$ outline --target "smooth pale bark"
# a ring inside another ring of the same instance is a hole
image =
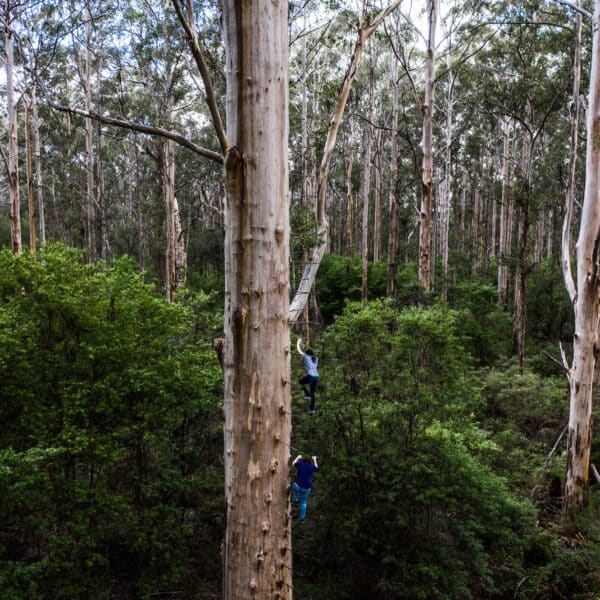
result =
[[[93,124],[92,119],[88,117],[85,121],[86,172],[87,170],[86,187],[86,192],[87,216],[86,220],[87,246],[87,258],[89,263],[95,263],[97,258],[95,228],[96,226],[94,180]],[[85,68],[85,108],[88,113],[91,109],[91,83],[92,61],[91,36],[92,17],[89,2],[88,0],[85,6],[85,29],[86,45]]]
[[[176,287],[184,286],[187,274],[187,254],[185,240],[183,234],[183,230],[177,198],[173,197],[173,229],[174,237],[175,257]]]
[[[36,252],[36,232],[35,209],[35,203],[33,177],[31,138],[31,131],[30,102],[27,98],[24,103],[25,113],[25,131],[26,153],[26,176],[28,195],[28,209],[29,231],[29,247],[32,252]]]
[[[574,304],[576,296],[576,291],[571,266],[571,232],[573,203],[575,194],[575,182],[577,159],[577,151],[579,135],[580,103],[579,99],[581,72],[581,53],[582,15],[577,11],[576,18],[572,97],[571,113],[570,157],[565,200],[565,209],[562,233],[562,263],[563,277],[570,300]],[[581,7],[581,0],[577,0],[577,6]]]
[[[381,130],[379,130],[376,136],[376,157],[374,183],[373,235],[373,261],[376,262],[380,260],[381,248],[381,199],[382,195],[381,188],[381,172],[382,168],[381,159],[382,157]]]
[[[498,303],[505,306],[508,302],[508,265],[507,261],[510,250],[508,242],[509,220],[509,185],[510,133],[510,120],[505,116],[502,129],[503,138],[502,173],[501,196],[500,223],[498,273]]]
[[[481,253],[481,247],[479,234],[480,208],[479,174],[476,167],[473,184],[473,205],[471,231],[472,241],[472,246],[471,257],[472,261],[471,270],[471,280],[474,281],[476,277],[477,271],[480,265]]]
[[[354,201],[352,183],[352,174],[354,155],[351,147],[347,161],[346,178],[346,186],[347,190],[346,195],[346,217],[345,221],[346,239],[346,252],[350,257],[354,252],[354,212],[353,205]]]
[[[41,244],[46,243],[46,236],[45,213],[43,187],[43,176],[41,156],[41,149],[39,117],[38,113],[37,90],[36,85],[32,83],[31,90],[32,114],[33,121],[34,155],[34,160],[36,175],[36,198],[37,204],[39,239]]]
[[[600,239],[600,30],[598,26],[600,19],[600,0],[596,0],[594,12],[593,43],[587,118],[586,171],[585,192],[577,244],[576,283],[567,284],[567,289],[572,290],[575,286],[574,309],[575,331],[573,341],[573,360],[569,372],[570,394],[570,406],[568,430],[566,479],[563,500],[563,516],[567,518],[586,505],[589,482],[591,439],[593,378],[598,352],[598,330],[600,314],[600,298],[598,292],[598,247]],[[563,260],[569,250],[563,249]]]
[[[166,297],[169,302],[175,302],[176,286],[177,286],[176,269],[175,228],[175,222],[174,218],[175,208],[175,146],[173,140],[168,140],[166,147],[165,165],[164,174],[165,179],[164,186],[166,213],[166,250],[165,255],[166,267]]]
[[[315,280],[319,265],[328,246],[329,225],[326,214],[326,193],[329,170],[341,121],[349,95],[363,51],[365,43],[387,16],[401,4],[403,0],[395,0],[379,13],[368,26],[361,22],[351,60],[345,75],[338,98],[337,105],[330,123],[324,146],[317,184],[317,233],[319,241],[311,253],[311,259],[303,273],[302,278],[290,307],[290,322],[295,323],[302,313]]]
[[[291,421],[289,309],[289,229],[287,188],[288,98],[288,57],[287,0],[257,0],[251,3],[226,0],[222,3],[226,51],[227,104],[227,137],[231,146],[225,158],[225,244],[224,448],[227,525],[224,547],[224,597],[228,600],[292,599],[292,565],[288,468]]]
[[[423,123],[422,147],[423,151],[422,174],[422,195],[420,211],[419,250],[419,283],[426,292],[431,291],[431,221],[433,201],[433,112],[435,81],[435,33],[437,24],[438,0],[427,0],[428,28],[428,36],[426,54],[425,97],[422,105]]]
[[[373,128],[371,124],[373,123],[375,114],[375,77],[376,55],[375,56],[373,45],[371,44],[369,79],[369,114],[368,118],[369,122],[364,129],[365,146],[363,159],[364,165],[362,187],[362,231],[361,236],[362,270],[362,292],[361,297],[364,304],[367,300],[368,274],[369,228],[369,209],[371,185],[371,159],[373,140]]]
[[[386,282],[386,296],[392,298],[395,294],[395,284],[397,269],[398,239],[398,214],[396,193],[397,189],[398,165],[398,146],[397,139],[398,117],[399,94],[398,77],[398,59],[394,53],[392,68],[391,80],[392,96],[392,118],[390,148],[390,175],[388,209],[389,218],[388,247]]]
[[[5,0],[4,7],[4,14],[6,69],[6,86],[9,140],[8,170],[9,186],[11,233],[12,252],[19,255],[22,251],[22,245],[20,211],[20,196],[18,174],[18,150],[17,127],[17,118],[14,94],[14,33],[11,27],[11,10],[9,0]]]
[[[448,78],[449,82],[446,100],[446,126],[444,180],[440,202],[440,223],[441,265],[442,269],[441,274],[441,290],[442,298],[447,302],[448,292],[448,271],[449,249],[449,215],[452,198],[452,148],[453,126],[453,104],[454,100],[453,95],[455,81],[452,75],[451,62],[452,57],[450,39],[447,55],[447,62]]]

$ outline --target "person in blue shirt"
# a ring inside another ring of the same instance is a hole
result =
[[[297,472],[296,479],[292,486],[294,504],[300,502],[300,509],[299,520],[301,524],[305,522],[308,497],[311,491],[313,473],[319,470],[316,456],[306,456],[298,455],[293,462]]]
[[[319,379],[318,370],[318,359],[310,348],[303,352],[301,348],[302,338],[299,338],[297,342],[297,351],[302,356],[306,373],[299,381],[299,383],[302,387],[305,399],[310,399],[310,405],[307,411],[311,414],[315,412],[316,396],[316,391]]]

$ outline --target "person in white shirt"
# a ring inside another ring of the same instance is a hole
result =
[[[302,356],[306,373],[299,381],[299,383],[302,387],[305,399],[310,399],[310,403],[308,411],[311,414],[315,412],[316,396],[316,391],[319,379],[318,370],[318,359],[309,347],[304,353],[301,348],[302,338],[299,338],[297,342],[297,351]]]

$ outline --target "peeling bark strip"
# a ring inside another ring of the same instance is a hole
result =
[[[594,30],[587,119],[586,172],[585,195],[582,209],[579,235],[577,243],[576,294],[574,302],[575,332],[573,342],[573,360],[570,372],[570,406],[567,449],[567,466],[563,510],[563,517],[569,518],[580,508],[587,504],[587,499],[590,458],[593,379],[597,356],[598,328],[600,313],[597,272],[597,237],[600,226],[600,207],[597,201],[600,178],[600,148],[594,137],[600,118],[600,31],[598,26],[600,18],[600,0],[596,0],[594,12]],[[569,249],[563,247],[563,260]],[[567,287],[572,291],[567,280]]]
[[[226,0],[222,3],[226,53],[228,148],[225,158],[225,339],[223,361],[225,383],[224,414],[225,490],[227,514],[224,560],[224,596],[227,600],[272,599],[292,600],[291,530],[287,481],[291,422],[289,327],[289,228],[287,194],[287,148],[288,132],[287,67],[288,63],[287,0],[257,0],[252,3]]]

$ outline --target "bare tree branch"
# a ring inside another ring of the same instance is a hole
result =
[[[591,20],[594,17],[591,13],[581,7],[570,1],[566,0],[553,0],[557,3],[571,8],[587,18]]]
[[[202,78],[206,95],[206,99],[211,115],[213,123],[223,155],[227,152],[229,146],[226,135],[217,104],[208,68],[204,59],[204,56],[199,44],[195,27],[192,4],[190,0],[185,0],[187,19],[180,5],[184,0],[171,0],[184,30],[193,56]]]
[[[95,120],[102,123],[119,127],[151,135],[155,135],[170,139],[194,152],[199,155],[203,156],[223,165],[223,156],[218,153],[200,146],[196,144],[181,134],[173,131],[157,127],[149,126],[133,122],[122,118],[118,118],[102,115],[92,110],[88,111],[73,107],[61,105],[53,101],[46,99],[48,105],[56,110],[67,113],[78,115]]]

